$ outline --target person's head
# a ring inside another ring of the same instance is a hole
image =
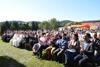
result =
[[[88,42],[88,40],[89,42],[91,38],[92,38],[90,34],[91,33],[85,33],[84,40]]]
[[[100,40],[100,34],[99,32],[98,37]]]
[[[93,38],[97,38],[97,33],[95,32],[93,36],[95,37]]]
[[[76,42],[78,39],[78,33],[74,33],[73,36],[73,38]]]
[[[59,35],[59,39],[62,39],[62,37],[63,36]]]
[[[50,33],[46,33],[47,38],[49,35],[50,37]]]
[[[66,33],[62,33],[62,37],[66,37],[68,35]]]
[[[45,36],[46,33],[42,33],[42,36]]]

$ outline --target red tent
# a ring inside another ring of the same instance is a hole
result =
[[[90,25],[87,23],[83,23],[81,26],[81,28],[88,29],[90,28]]]

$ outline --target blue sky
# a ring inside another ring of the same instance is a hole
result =
[[[91,20],[96,20],[100,19],[100,0],[0,0],[0,21],[13,20],[31,21],[34,20],[39,21],[48,20],[52,18],[57,18],[57,20],[71,20],[76,21]]]

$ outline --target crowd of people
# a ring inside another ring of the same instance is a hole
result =
[[[34,55],[35,55],[39,58],[49,60],[54,60],[60,63],[63,63],[65,67],[87,67],[85,66],[89,67],[90,64],[90,67],[94,67],[99,65],[100,63],[100,31],[98,30],[83,30],[69,29],[65,29],[67,30],[58,31],[60,30],[55,31],[53,30],[49,31],[51,30],[46,30],[30,31],[11,31],[5,32],[2,36],[2,40],[6,42],[10,42],[12,46],[19,48],[24,48],[28,50],[32,50]]]

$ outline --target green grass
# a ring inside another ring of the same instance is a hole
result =
[[[54,61],[40,60],[42,59],[35,58],[37,57],[32,55],[32,51],[28,51],[24,49],[14,48],[16,47],[11,46],[11,44],[7,43],[5,43],[0,40],[0,67],[63,67],[63,65]]]

